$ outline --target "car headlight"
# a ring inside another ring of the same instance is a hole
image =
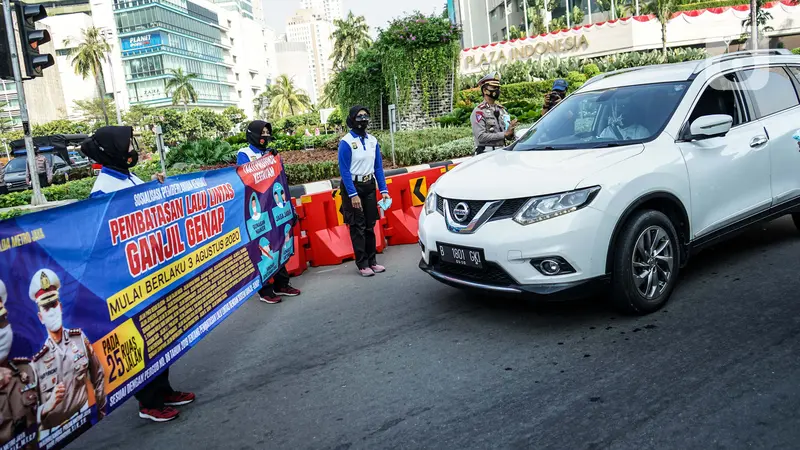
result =
[[[426,215],[432,214],[436,212],[436,208],[437,202],[436,195],[433,189],[433,186],[431,186],[427,193],[426,199],[424,205],[424,210]]]
[[[596,194],[600,189],[599,185],[594,187],[588,188],[557,194],[532,198],[528,201],[514,217],[513,220],[522,225],[526,225],[539,222],[573,212],[586,206],[596,197]]]

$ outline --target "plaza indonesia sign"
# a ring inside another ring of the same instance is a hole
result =
[[[543,56],[554,56],[571,53],[583,52],[588,48],[589,42],[586,36],[582,35],[571,36],[549,40],[540,40],[536,42],[526,39],[495,46],[489,45],[470,50],[468,54],[462,55],[462,69],[465,74],[492,67],[498,67],[516,61],[522,61]]]

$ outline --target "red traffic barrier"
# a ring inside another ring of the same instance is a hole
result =
[[[308,238],[308,245],[306,257],[312,267],[332,265],[338,265],[354,256],[347,226],[341,225],[338,218],[339,214],[335,199],[331,191],[302,196],[301,200],[306,220],[301,220],[302,228]]]
[[[309,239],[305,231],[302,230],[302,222],[305,218],[304,209],[300,199],[291,198],[295,205],[295,210],[298,218],[298,222],[293,228],[294,250],[294,254],[290,257],[285,266],[286,270],[290,275],[295,277],[300,275],[308,269],[308,262],[306,256]]]

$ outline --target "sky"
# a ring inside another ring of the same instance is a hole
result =
[[[426,14],[435,13],[440,14],[445,4],[445,0],[343,0],[343,8],[345,16],[351,9],[356,16],[361,15],[365,16],[367,22],[374,31],[378,27],[385,27],[390,20],[418,10]],[[266,22],[268,26],[280,34],[284,32],[286,21],[299,6],[300,0],[263,0]],[[381,4],[380,8],[375,4]]]

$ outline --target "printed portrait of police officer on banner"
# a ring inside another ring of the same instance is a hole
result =
[[[253,240],[272,230],[271,222],[267,214],[263,213],[258,196],[255,192],[251,195],[249,207],[249,219],[247,219],[247,228],[250,239]]]
[[[89,340],[80,329],[65,329],[62,322],[62,307],[60,295],[61,282],[58,276],[50,269],[40,269],[35,273],[30,282],[29,295],[38,308],[38,317],[47,330],[48,336],[43,347],[33,358],[33,364],[38,380],[38,392],[41,403],[39,408],[41,436],[40,440],[48,435],[50,429],[63,425],[76,415],[90,408],[89,398],[93,398],[98,412],[98,419],[103,418],[106,399],[104,388],[104,375],[102,367]]]
[[[31,360],[27,358],[18,358],[8,359],[13,340],[13,334],[12,327],[8,319],[8,312],[5,306],[8,299],[8,292],[5,283],[0,279],[0,446],[5,445],[17,436],[30,430],[35,435],[37,419],[37,410],[39,406],[37,387],[37,377],[31,365]],[[34,438],[30,443],[22,448],[31,449],[38,447]]]

